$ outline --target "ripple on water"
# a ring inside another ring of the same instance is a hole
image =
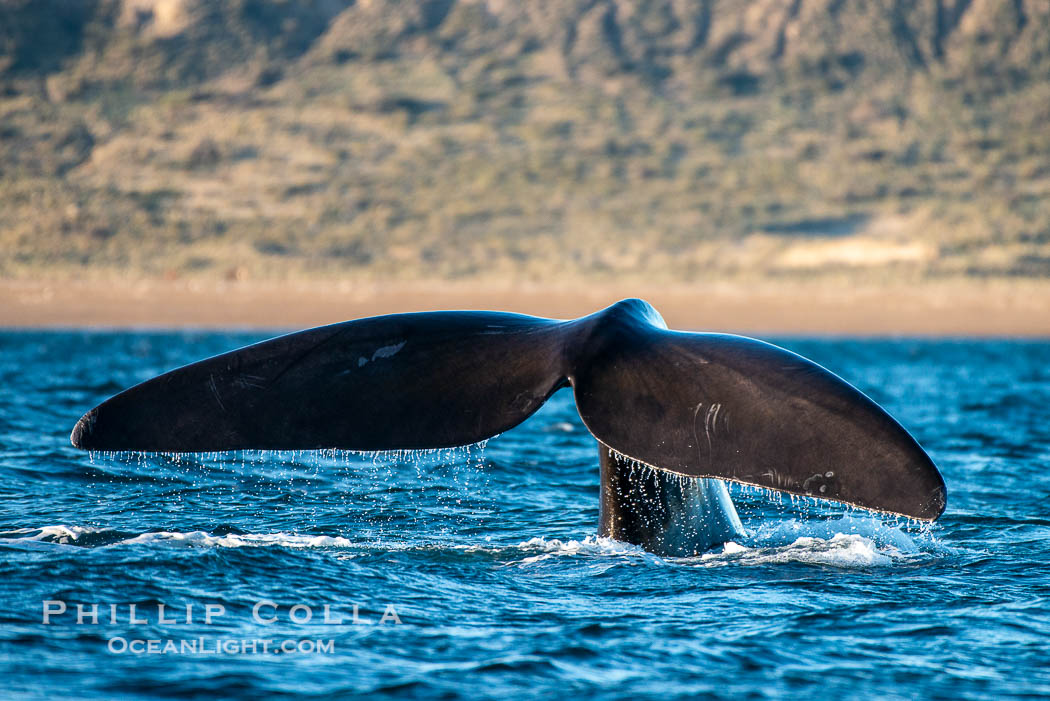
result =
[[[929,450],[944,472],[950,493],[947,515],[933,528],[854,510],[731,486],[748,537],[693,558],[661,558],[634,546],[597,537],[597,449],[575,412],[571,392],[560,392],[533,418],[482,447],[415,453],[356,454],[341,451],[128,456],[78,453],[66,443],[72,422],[111,391],[163,370],[255,340],[260,335],[205,333],[0,333],[0,500],[0,673],[5,691],[15,697],[125,698],[329,695],[553,697],[563,695],[626,697],[1016,698],[1050,696],[1050,551],[1044,471],[1050,443],[1050,342],[788,339],[783,344],[813,358],[880,398]],[[111,636],[172,638],[285,637],[335,640],[332,655],[133,656],[107,652]],[[42,601],[123,605],[118,623],[78,628],[73,613],[53,625],[40,625]],[[175,608],[222,603],[228,614],[214,624],[158,624],[156,603]],[[324,603],[374,621],[393,603],[404,623],[327,626],[320,619]],[[251,606],[261,599],[278,604],[276,624],[254,623]],[[289,609],[300,602],[313,607],[313,620],[301,625],[289,622]],[[125,605],[136,603],[150,622],[130,624]]]

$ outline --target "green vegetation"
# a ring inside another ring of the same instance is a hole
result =
[[[315,276],[550,279],[574,275],[678,280],[850,273],[875,280],[977,275],[1048,277],[1050,267],[1050,10],[1037,1],[690,0],[542,2],[434,0],[419,3],[253,0],[219,3],[167,0],[86,1],[0,0],[0,276],[115,276],[296,277]]]

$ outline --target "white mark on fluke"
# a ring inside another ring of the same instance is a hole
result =
[[[401,341],[400,343],[384,346],[377,349],[372,355],[370,359],[363,356],[358,357],[358,367],[362,367],[369,362],[394,356],[406,345],[407,341]]]
[[[380,348],[375,351],[371,359],[374,361],[378,358],[388,358],[395,355],[406,345],[407,341],[401,341],[400,343],[386,346]]]
[[[698,465],[703,461],[702,450],[701,452],[700,443],[697,426],[697,422],[700,410],[703,406],[703,401],[699,402],[694,410],[693,419],[693,434],[696,444],[696,448],[698,456]]]

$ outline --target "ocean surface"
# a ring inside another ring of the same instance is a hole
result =
[[[571,392],[562,391],[526,423],[484,444],[448,451],[378,454],[257,452],[185,456],[88,454],[71,448],[68,433],[83,411],[131,384],[182,364],[261,339],[261,333],[0,332],[0,698],[136,698],[443,697],[967,699],[1046,698],[1050,687],[1050,341],[771,339],[828,367],[869,394],[908,427],[938,463],[949,487],[948,511],[933,527],[841,507],[731,487],[749,537],[699,557],[671,560],[595,536],[598,513],[597,448],[575,413]]]

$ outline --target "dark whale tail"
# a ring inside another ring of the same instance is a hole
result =
[[[932,461],[903,427],[861,392],[823,368],[789,351],[752,339],[728,335],[669,331],[653,308],[641,300],[625,300],[595,314],[568,322],[496,312],[437,312],[392,315],[352,321],[286,335],[179,368],[124,391],[88,412],[72,430],[72,445],[89,450],[187,452],[245,449],[319,449],[377,450],[452,447],[477,442],[511,428],[528,418],[560,387],[572,385],[583,422],[599,441],[622,455],[665,471],[693,477],[714,477],[933,521],[944,511],[946,486]]]

